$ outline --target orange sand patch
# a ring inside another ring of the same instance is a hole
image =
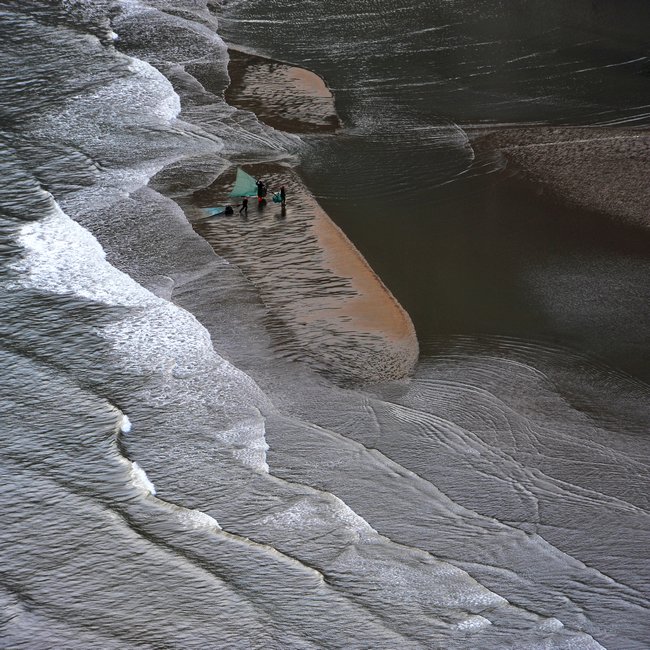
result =
[[[332,133],[341,127],[335,108],[333,95],[322,78],[310,71],[271,59],[247,54],[235,49],[230,49],[229,74],[232,82],[224,95],[229,104],[253,112],[263,122],[277,129],[295,133]]]
[[[298,89],[302,92],[314,96],[333,99],[332,93],[321,78],[312,72],[301,68],[291,67],[286,69],[285,73],[288,79],[292,84],[294,88]]]
[[[266,206],[258,208],[256,199],[249,200],[249,214],[205,218],[198,208],[234,203],[228,195],[234,181],[234,167],[210,186],[194,195],[195,228],[214,248],[216,252],[235,264],[255,286],[269,313],[274,339],[281,353],[309,363],[332,378],[345,382],[364,383],[399,379],[409,375],[417,362],[419,347],[414,327],[408,315],[346,236],[321,208],[294,172],[282,165],[262,163],[244,166],[248,173],[267,182],[271,193],[286,185],[288,192],[286,211],[269,199]],[[297,133],[334,133],[340,126],[332,95],[322,79],[310,71],[231,49],[229,72],[232,81],[225,98],[233,106],[254,112],[260,120],[276,128]]]
[[[399,379],[411,373],[418,357],[419,349],[416,333],[410,318],[342,231],[332,221],[291,170],[283,166],[264,164],[245,168],[249,173],[268,182],[272,190],[284,184],[288,190],[286,211],[271,202],[259,210],[255,199],[250,203],[249,214],[198,220],[194,226],[213,246],[218,253],[237,265],[257,289],[275,324],[276,339],[283,352],[312,363],[315,367],[343,380],[363,383]],[[222,205],[235,176],[232,171],[209,191],[194,195],[197,205]]]
[[[417,347],[415,330],[411,321],[401,306],[361,255],[344,234],[320,207],[316,206],[313,227],[317,239],[324,252],[324,257],[333,274],[349,278],[352,286],[358,294],[345,299],[335,306],[338,311],[349,316],[353,327],[382,335],[394,341],[405,341]]]

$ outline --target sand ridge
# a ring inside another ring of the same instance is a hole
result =
[[[275,128],[294,133],[334,133],[341,127],[335,107],[333,95],[322,78],[308,70],[281,62],[246,53],[231,47],[229,51],[230,59],[228,70],[231,82],[225,94],[226,101],[235,106],[254,112],[261,121]]]
[[[240,215],[237,204],[234,214],[206,219],[200,208],[237,202],[228,196],[234,181],[235,167],[223,174],[208,188],[195,193],[188,214],[195,228],[213,247],[217,253],[237,265],[256,288],[269,313],[269,329],[278,347],[286,356],[302,360],[344,383],[363,383],[397,379],[410,375],[418,359],[419,345],[411,319],[359,252],[319,205],[294,171],[285,164],[260,163],[243,166],[255,178],[263,178],[273,192],[286,185],[289,199],[285,210],[270,200],[258,210],[256,197],[250,198],[248,215]],[[332,94],[322,79],[308,70],[230,48],[229,72],[232,82],[226,93],[226,100],[236,107],[254,112],[260,120],[277,129],[303,134],[335,134],[340,127]]]
[[[601,213],[620,223],[650,229],[650,188],[648,184],[650,173],[650,134],[647,130],[612,127],[554,127],[532,126],[504,128],[486,134],[476,133],[475,140],[478,146],[499,151],[504,155],[510,168],[518,172],[556,199],[586,210]]]
[[[269,326],[277,346],[286,356],[307,361],[312,366],[345,383],[362,383],[398,379],[410,374],[417,360],[419,349],[415,330],[408,315],[341,230],[335,225],[291,169],[282,165],[258,164],[244,168],[256,178],[263,178],[273,191],[284,185],[289,189],[286,210],[271,201],[259,209],[255,197],[250,199],[248,216],[240,215],[236,205],[234,215],[204,218],[198,209],[194,227],[213,247],[217,253],[237,265],[256,288],[269,313]],[[195,202],[206,206],[228,201],[227,193],[232,186],[233,172],[220,178],[211,188],[196,195]]]

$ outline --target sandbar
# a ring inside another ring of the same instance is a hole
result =
[[[564,127],[533,126],[505,128],[483,134],[479,132],[474,134],[476,145],[500,152],[504,155],[510,168],[537,186],[551,198],[590,212],[599,213],[619,223],[646,230],[650,229],[650,134],[647,130],[617,128],[568,126]]]
[[[418,359],[419,349],[416,333],[410,317],[346,236],[324,211],[292,168],[287,164],[257,163],[242,166],[256,178],[262,178],[273,191],[284,185],[288,190],[286,210],[271,201],[258,210],[256,197],[251,200],[248,217],[239,215],[237,205],[233,216],[205,219],[200,208],[234,202],[228,195],[234,180],[234,167],[221,176],[208,188],[195,194],[193,201],[196,211],[190,217],[196,230],[211,244],[217,253],[237,265],[255,286],[269,313],[269,328],[280,351],[288,357],[304,361],[340,383],[360,384],[399,379],[411,374]],[[255,113],[260,120],[273,128],[297,134],[315,134],[334,137],[341,127],[332,94],[323,80],[309,70],[232,49],[229,71],[232,80],[225,99],[235,107]]]

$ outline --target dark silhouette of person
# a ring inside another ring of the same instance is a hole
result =
[[[244,213],[245,216],[248,216],[248,198],[244,197],[240,208],[239,213],[240,214]]]
[[[234,212],[232,206],[228,205],[225,207],[224,214],[227,215],[232,215]]]
[[[267,188],[265,184],[262,180],[256,180],[257,189],[258,205],[262,204],[265,200],[265,197],[267,193]]]
[[[284,208],[286,205],[286,192],[285,187],[283,184],[280,189],[281,205]]]

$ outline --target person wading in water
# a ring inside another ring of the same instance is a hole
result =
[[[262,205],[266,202],[265,197],[267,193],[267,188],[265,184],[261,179],[256,181],[257,188],[258,206]]]

